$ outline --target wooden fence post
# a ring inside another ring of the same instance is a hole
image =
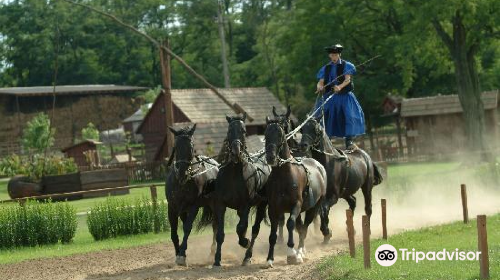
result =
[[[480,263],[480,279],[489,279],[489,258],[488,249],[487,238],[486,215],[478,215],[477,218],[478,245],[478,251],[481,252],[479,259]]]
[[[467,197],[466,186],[465,184],[461,184],[461,194],[463,213],[463,220],[466,225],[468,222],[468,212]]]
[[[355,239],[354,237],[355,235],[353,223],[353,214],[351,210],[347,208],[346,213],[346,221],[347,229],[349,244],[350,255],[353,259],[355,256]]]
[[[363,241],[364,261],[364,268],[367,269],[371,268],[370,255],[371,255],[370,244],[370,222],[368,216],[364,215],[363,214],[362,221]]]
[[[387,240],[387,227],[386,210],[386,199],[381,199],[382,217],[382,223],[383,239],[386,240]]]
[[[157,210],[157,189],[155,185],[152,185],[150,188],[151,193],[152,205],[154,216],[154,232],[157,233],[160,231],[160,224],[158,219]]]

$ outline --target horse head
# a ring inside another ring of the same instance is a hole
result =
[[[310,118],[304,125],[301,129],[302,138],[299,145],[301,152],[308,152],[312,148],[319,148],[317,147],[322,139],[322,129],[320,125],[320,118],[316,119],[317,118]]]
[[[229,123],[227,135],[227,139],[230,158],[233,163],[237,163],[242,161],[242,153],[246,151],[246,136],[247,134],[245,124],[246,116],[245,112],[242,117],[232,117],[226,116],[226,119]]]
[[[266,122],[267,124],[265,132],[265,144],[266,160],[268,164],[274,167],[278,165],[280,161],[280,155],[284,147],[287,147],[286,138],[286,134],[284,130],[283,126],[279,119],[274,119],[272,120],[268,117],[266,117]]]
[[[278,120],[281,125],[282,125],[285,132],[285,133],[289,133],[290,131],[294,129],[294,125],[293,121],[290,117],[291,113],[291,106],[289,105],[288,104],[286,113],[280,114],[277,113],[276,108],[274,105],[272,110],[275,120]]]
[[[174,171],[177,178],[182,184],[186,183],[189,180],[188,171],[191,167],[191,163],[194,156],[194,145],[192,137],[194,133],[196,128],[196,123],[191,128],[187,127],[177,130],[171,127],[168,128],[175,135],[175,143],[174,143],[176,154],[176,160],[174,164]]]

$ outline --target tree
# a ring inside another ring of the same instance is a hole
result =
[[[55,129],[51,128],[49,116],[43,113],[40,113],[27,123],[26,127],[23,132],[22,145],[24,149],[30,153],[34,152],[37,153],[43,153],[49,148],[53,146],[54,142]]]
[[[91,140],[98,141],[99,139],[99,132],[98,130],[92,122],[88,123],[86,127],[82,129],[81,134],[82,132],[82,138],[85,140]]]

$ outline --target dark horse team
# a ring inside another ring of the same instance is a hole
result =
[[[259,233],[261,223],[268,215],[270,222],[269,250],[266,265],[272,268],[274,260],[274,248],[278,238],[278,228],[282,236],[285,213],[290,213],[285,225],[288,232],[287,248],[287,264],[295,264],[303,262],[308,227],[316,217],[320,217],[320,229],[324,236],[323,242],[327,244],[332,235],[329,226],[329,213],[340,197],[345,199],[353,212],[356,206],[355,193],[361,188],[365,202],[365,213],[370,217],[372,212],[372,188],[382,182],[382,176],[368,154],[354,144],[353,137],[364,133],[363,113],[353,93],[352,78],[356,70],[351,63],[340,59],[341,46],[337,44],[326,48],[331,61],[318,72],[318,99],[314,113],[295,130],[291,117],[290,106],[285,114],[279,115],[273,107],[273,120],[266,116],[265,145],[259,153],[251,154],[247,151],[245,122],[247,116],[226,117],[228,124],[227,135],[216,161],[208,157],[195,154],[193,141],[196,125],[179,130],[170,129],[175,136],[175,145],[168,164],[166,184],[166,195],[168,202],[168,216],[171,226],[171,238],[174,245],[177,265],[187,265],[186,254],[188,239],[200,208],[202,212],[197,228],[212,225],[214,237],[212,247],[215,267],[221,267],[222,247],[225,237],[224,217],[227,208],[236,210],[239,220],[236,229],[238,244],[246,250],[242,265],[251,263],[254,243]],[[346,138],[346,150],[333,148],[330,137]],[[252,208],[256,210],[250,238],[247,233]],[[177,233],[179,217],[182,221],[184,234],[181,244]],[[302,136],[300,142],[293,138],[299,127]],[[295,246],[293,231],[298,231],[299,243]]]

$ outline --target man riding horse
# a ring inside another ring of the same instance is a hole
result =
[[[322,67],[317,74],[318,83],[317,84],[317,92],[322,94],[322,98],[318,98],[315,108],[318,108],[331,94],[335,95],[324,105],[322,109],[318,110],[317,117],[324,113],[324,126],[327,134],[330,138],[335,137],[340,137],[345,138],[346,149],[353,150],[356,146],[353,141],[354,137],[365,133],[364,113],[353,92],[353,86],[352,77],[356,72],[356,68],[351,62],[341,59],[342,45],[338,44],[325,48],[331,61]]]

